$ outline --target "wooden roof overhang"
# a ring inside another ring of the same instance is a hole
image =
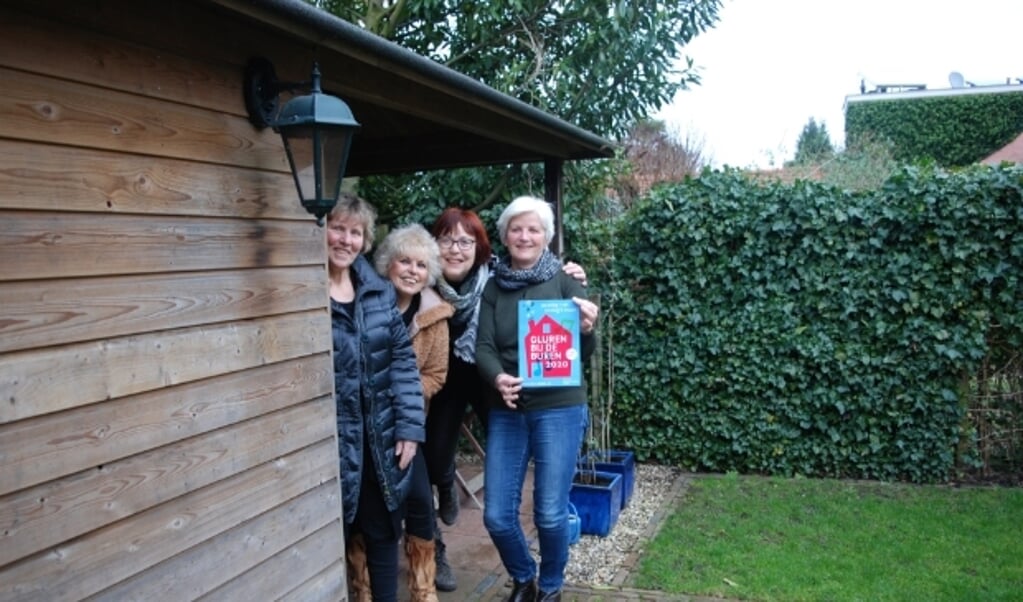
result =
[[[323,89],[346,100],[361,127],[355,137],[346,176],[358,176],[516,163],[545,162],[549,168],[567,160],[612,157],[614,145],[607,140],[491,88],[482,83],[395,44],[299,0],[205,0],[225,11],[234,28],[245,22],[264,31],[269,43],[266,58],[275,63],[279,79],[290,81],[307,79],[311,65],[296,60],[299,53],[304,61],[312,51],[323,75]],[[282,53],[280,49],[291,46],[298,53]]]

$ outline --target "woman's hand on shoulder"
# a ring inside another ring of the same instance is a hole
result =
[[[565,274],[580,282],[583,286],[587,286],[587,280],[585,271],[582,266],[574,262],[570,261],[562,265],[562,269]]]
[[[582,334],[590,334],[593,330],[596,324],[597,317],[599,313],[599,307],[594,303],[586,299],[578,297],[572,297],[572,300],[579,306],[580,312],[580,330]]]

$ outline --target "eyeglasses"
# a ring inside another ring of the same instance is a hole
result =
[[[473,247],[476,242],[474,239],[466,238],[454,239],[447,236],[437,238],[437,242],[440,247],[446,249],[450,249],[454,244],[461,250],[467,250]]]

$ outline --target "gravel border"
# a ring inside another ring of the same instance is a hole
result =
[[[637,464],[633,496],[629,504],[620,514],[618,520],[606,537],[582,535],[579,542],[570,547],[570,556],[565,578],[567,585],[620,587],[627,585],[632,571],[636,567],[644,544],[656,535],[666,516],[673,509],[674,503],[683,492],[688,482],[684,472],[675,468],[657,465]]]

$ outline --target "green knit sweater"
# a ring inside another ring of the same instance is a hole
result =
[[[495,407],[506,407],[494,386],[495,378],[502,373],[518,376],[518,301],[527,299],[532,300],[567,299],[574,297],[586,298],[586,289],[576,280],[560,271],[550,280],[515,291],[501,290],[493,277],[487,284],[481,298],[476,354],[477,367],[487,387],[487,400]],[[584,379],[580,386],[522,389],[517,405],[525,411],[580,405],[587,403],[586,384]],[[597,339],[594,331],[589,334],[581,334],[582,361],[587,361],[596,347]]]

